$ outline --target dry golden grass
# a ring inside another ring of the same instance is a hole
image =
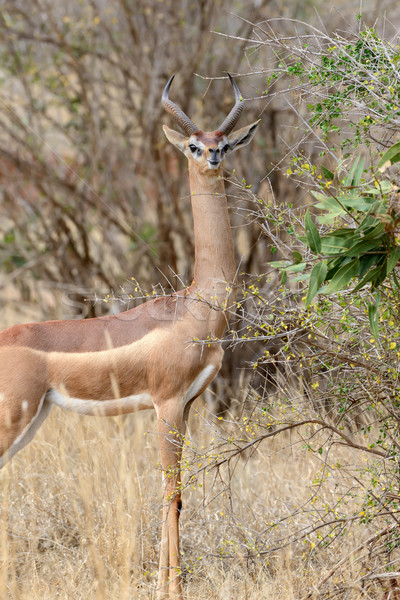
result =
[[[0,495],[1,545],[0,598],[28,600],[79,599],[150,599],[154,597],[157,570],[161,499],[161,479],[154,414],[146,412],[124,418],[106,419],[80,416],[53,408],[52,413],[32,443],[15,457],[0,474]],[[289,518],[296,508],[309,500],[313,476],[317,467],[316,459],[287,439],[280,448],[274,443],[264,445],[251,457],[239,459],[229,489],[225,485],[229,472],[212,473],[187,488],[184,493],[184,509],[181,520],[185,595],[188,600],[254,600],[260,598],[294,600],[315,589],[317,598],[318,584],[338,561],[338,551],[343,556],[370,534],[366,529],[358,529],[346,538],[346,546],[341,548],[340,542],[306,562],[309,547],[303,541],[295,546],[279,549],[279,539],[286,530],[306,524],[306,513],[299,513],[296,522]],[[241,557],[241,548],[253,541],[255,545],[266,529],[266,523],[281,520],[285,515],[289,516],[276,533],[271,532],[271,545],[277,548],[262,559],[248,560]],[[190,429],[197,443],[208,446],[212,433],[194,409]],[[362,564],[350,559],[340,573],[340,580],[357,581],[362,571]],[[331,503],[335,485],[326,487],[326,501]],[[360,598],[356,587],[345,598]],[[221,560],[221,548],[234,557]]]

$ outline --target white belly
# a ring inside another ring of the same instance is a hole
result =
[[[137,394],[117,399],[103,400],[91,400],[68,397],[57,390],[52,389],[46,394],[46,399],[49,403],[84,415],[105,416],[115,416],[135,412],[146,409],[155,408],[150,393],[145,393]],[[184,398],[182,409],[204,389],[208,383],[212,381],[218,370],[215,365],[208,365],[199,374],[186,391]]]
[[[79,399],[66,396],[55,390],[50,390],[46,397],[49,402],[60,407],[85,415],[102,416],[115,416],[152,408],[154,407],[150,394],[146,393],[138,394],[116,399],[100,401]]]

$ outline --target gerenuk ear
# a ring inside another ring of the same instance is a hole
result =
[[[163,124],[163,129],[166,136],[169,142],[175,146],[184,153],[185,144],[184,146],[186,139],[187,141],[187,137]]]
[[[230,152],[236,151],[238,149],[245,146],[251,142],[255,134],[261,119],[248,126],[243,127],[229,134],[228,139],[229,148]]]

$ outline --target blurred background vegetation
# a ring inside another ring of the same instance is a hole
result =
[[[130,308],[150,295],[191,283],[194,252],[186,160],[165,140],[160,126],[170,118],[161,111],[160,95],[171,73],[177,73],[171,97],[204,129],[213,129],[233,103],[226,71],[235,76],[247,104],[242,123],[263,119],[254,142],[225,166],[241,293],[227,339],[224,366],[206,399],[216,417],[197,415],[207,430],[189,443],[185,465],[188,498],[200,504],[183,533],[188,590],[197,576],[208,598],[253,597],[275,597],[278,587],[282,598],[398,598],[399,556],[398,548],[400,383],[398,379],[400,352],[397,270],[399,173],[397,167],[381,169],[381,155],[398,140],[400,91],[398,39],[400,8],[394,0],[336,3],[265,0],[71,0],[61,3],[50,0],[1,0],[0,5],[0,245],[1,326],[41,319],[90,317]],[[34,559],[61,543],[88,555],[100,590],[94,597],[107,598],[110,591],[97,561],[91,562],[91,518],[84,539],[73,519],[84,519],[88,493],[82,488],[68,515],[53,514],[53,532],[37,517]],[[328,242],[366,233],[357,229],[365,217],[380,230],[375,245],[331,251]],[[381,268],[380,253],[394,256],[374,290],[369,285],[354,292],[372,249]],[[142,551],[128,547],[138,562],[134,577],[152,583],[154,522],[151,539],[142,536]],[[19,563],[0,577],[0,590],[16,589],[25,567]],[[234,565],[236,574],[226,593],[214,583]],[[122,440],[135,427],[128,417],[115,425]],[[114,532],[103,549],[105,562],[119,542]],[[351,262],[350,271],[331,285],[337,271]],[[23,556],[15,538],[8,556]],[[130,590],[129,564],[124,562],[126,595]],[[19,537],[18,514],[7,517]],[[26,514],[33,510],[27,485]],[[216,562],[220,571],[204,583]],[[323,277],[315,265],[329,264]],[[325,282],[329,293],[316,295]],[[103,426],[112,437],[113,424]],[[121,466],[121,484],[128,479]]]

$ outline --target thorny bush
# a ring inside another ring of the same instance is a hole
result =
[[[355,550],[318,582],[320,597],[330,597],[333,590],[340,598],[350,591],[341,577],[345,562],[354,561],[353,585],[373,595],[379,582],[395,582],[399,569],[399,519],[400,379],[399,277],[400,237],[399,179],[400,142],[396,141],[400,127],[400,48],[396,39],[389,41],[380,37],[375,29],[364,27],[360,17],[357,31],[330,35],[310,28],[311,33],[280,38],[273,33],[273,23],[258,24],[249,43],[257,44],[258,54],[273,52],[276,64],[267,70],[265,94],[283,94],[284,85],[290,92],[288,102],[299,117],[299,143],[292,146],[288,164],[276,166],[309,191],[306,211],[274,197],[272,188],[265,198],[259,198],[244,184],[242,189],[252,203],[248,218],[259,223],[261,235],[278,255],[266,273],[257,274],[244,288],[236,308],[245,314],[241,330],[231,334],[231,345],[251,344],[257,357],[249,367],[254,372],[253,385],[245,412],[222,419],[213,446],[206,451],[192,445],[187,465],[190,483],[202,473],[225,468],[226,493],[231,497],[231,477],[239,460],[278,440],[312,454],[320,465],[311,480],[309,498],[301,504],[294,503],[257,531],[247,529],[237,551],[251,559],[269,562],[279,546],[303,547],[302,561],[323,560],[324,554],[346,543]],[[272,283],[279,272],[282,280],[276,294]],[[356,531],[361,543],[355,548],[350,542]],[[293,89],[299,102],[293,105]],[[368,559],[363,551],[369,546]]]

